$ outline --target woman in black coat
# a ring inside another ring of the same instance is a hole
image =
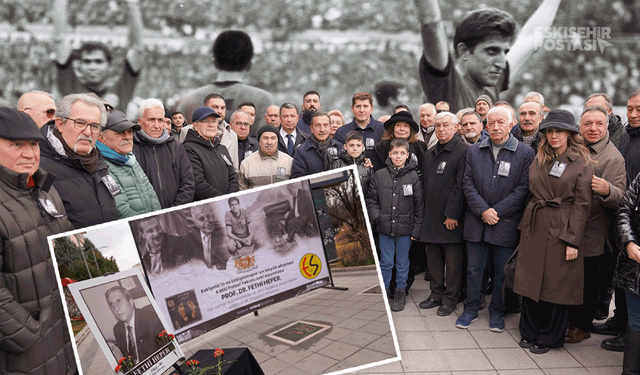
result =
[[[623,367],[623,374],[640,374],[640,252],[640,241],[638,237],[640,233],[640,217],[638,213],[640,206],[640,177],[635,177],[620,205],[617,215],[617,228],[620,241],[618,260],[614,276],[614,285],[624,290],[626,295],[628,314],[628,324],[625,336],[625,345]]]
[[[418,165],[417,169],[419,177],[422,179],[422,163],[427,150],[427,144],[416,138],[420,126],[415,122],[411,114],[406,111],[400,111],[389,118],[384,124],[385,131],[382,136],[382,140],[374,146],[375,155],[372,160],[374,172],[385,167],[385,162],[388,156],[390,149],[390,142],[395,138],[404,138],[409,141],[411,158],[415,157]]]

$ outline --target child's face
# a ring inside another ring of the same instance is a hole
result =
[[[395,147],[390,150],[389,155],[390,158],[394,166],[394,167],[398,168],[403,167],[407,159],[409,154],[405,147]]]
[[[347,152],[350,157],[354,159],[358,158],[361,154],[363,149],[363,144],[361,141],[357,140],[354,139],[349,141],[343,146],[344,148]]]

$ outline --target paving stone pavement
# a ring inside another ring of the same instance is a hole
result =
[[[369,267],[347,272],[333,272],[335,286],[348,287],[348,292],[323,288],[273,305],[260,310],[258,317],[252,314],[244,316],[181,345],[187,358],[200,349],[248,347],[267,375],[308,374],[328,373],[397,357],[383,296],[379,294],[369,295],[358,295],[365,290],[380,283],[376,270]],[[297,320],[303,320],[331,325],[330,329],[294,346],[266,337],[268,334]],[[86,337],[79,345],[78,349],[84,374],[114,374],[92,335],[85,331]],[[173,370],[165,373],[172,374]]]
[[[610,352],[600,348],[600,344],[603,339],[610,337],[594,334],[588,339],[578,344],[567,344],[562,348],[556,348],[543,355],[537,355],[519,347],[520,334],[518,330],[519,314],[507,316],[505,320],[506,329],[502,334],[489,331],[489,317],[487,309],[480,311],[478,320],[467,329],[459,329],[455,327],[455,321],[464,308],[459,303],[454,313],[447,317],[437,317],[437,308],[425,310],[418,309],[418,303],[428,298],[429,294],[428,282],[418,275],[407,299],[407,304],[403,312],[392,312],[392,318],[398,338],[402,360],[356,372],[361,375],[382,374],[481,375],[581,375],[585,374],[618,375],[622,372],[623,353]]]

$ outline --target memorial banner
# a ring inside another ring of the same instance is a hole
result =
[[[179,342],[184,342],[248,313],[328,284],[329,274],[308,181],[298,181],[258,191],[254,191],[130,221],[129,224],[152,291],[165,317],[169,320]]]
[[[182,351],[174,338],[166,331],[170,330],[166,323],[139,270],[128,270],[112,275],[69,284],[69,289],[88,326],[110,365],[115,371],[135,375],[150,375],[163,373],[184,356]]]

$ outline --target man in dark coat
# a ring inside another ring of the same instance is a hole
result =
[[[108,166],[95,146],[99,134],[106,121],[107,114],[104,104],[95,98],[85,94],[71,94],[60,100],[56,119],[40,130],[46,135],[47,141],[41,143],[42,157],[42,168],[56,175],[54,185],[62,198],[66,211],[73,226],[77,229],[118,219],[114,196],[121,193],[114,178],[109,175]]]
[[[194,198],[195,186],[192,166],[187,157],[184,148],[181,143],[171,136],[169,132],[164,129],[164,106],[158,99],[147,99],[140,104],[138,122],[142,129],[134,134],[134,146],[133,151],[138,162],[147,175],[158,196],[162,208],[168,208],[192,202]]]
[[[374,147],[382,138],[384,127],[382,123],[374,119],[371,115],[373,111],[373,99],[370,94],[363,92],[358,92],[352,98],[352,104],[351,109],[354,115],[353,121],[340,127],[334,134],[333,139],[344,145],[346,134],[353,130],[357,130],[363,135],[365,147],[365,156],[369,159],[373,159],[375,151]]]
[[[195,179],[195,200],[201,200],[239,191],[238,176],[226,147],[220,143],[220,137],[218,123],[220,116],[212,109],[208,107],[199,107],[194,112],[192,121],[194,129],[189,130],[184,142],[184,146],[188,157],[191,162]]]
[[[438,144],[427,152],[423,163],[424,193],[424,213],[420,241],[427,243],[427,262],[431,278],[431,294],[428,299],[419,304],[420,308],[427,309],[439,306],[437,316],[449,316],[454,310],[460,295],[463,267],[463,248],[462,225],[464,206],[464,197],[462,187],[462,180],[466,163],[467,145],[456,136],[456,116],[449,112],[443,112],[435,116],[435,135],[438,139]]]
[[[114,286],[106,291],[105,297],[111,311],[118,322],[114,325],[113,330],[117,345],[124,357],[131,356],[133,363],[136,364],[144,360],[162,347],[162,342],[157,339],[159,334],[164,330],[163,326],[155,312],[136,308],[134,301],[127,290],[120,286]]]
[[[463,188],[468,207],[465,214],[463,235],[467,245],[468,266],[467,271],[467,298],[464,311],[455,324],[459,328],[467,328],[477,319],[480,302],[481,285],[489,251],[493,251],[495,276],[491,303],[489,307],[490,317],[490,330],[498,332],[504,331],[503,313],[505,309],[502,293],[504,279],[503,266],[518,244],[517,228],[528,192],[529,167],[535,156],[533,149],[521,143],[510,134],[513,124],[511,112],[506,107],[495,107],[487,113],[489,138],[469,148],[463,180]]]
[[[40,155],[39,144],[45,141],[36,124],[28,114],[7,108],[0,108],[0,263],[2,267],[0,273],[0,348],[0,374],[73,374],[76,369],[76,363],[71,345],[60,295],[55,276],[46,236],[74,229],[66,216],[63,204],[52,182],[55,177],[39,168]]]
[[[295,178],[310,175],[328,170],[330,166],[338,157],[338,151],[344,147],[341,143],[329,137],[330,125],[330,117],[325,113],[321,111],[315,111],[311,120],[311,127],[312,135],[301,146],[297,148],[294,157],[291,174],[291,178]]]

